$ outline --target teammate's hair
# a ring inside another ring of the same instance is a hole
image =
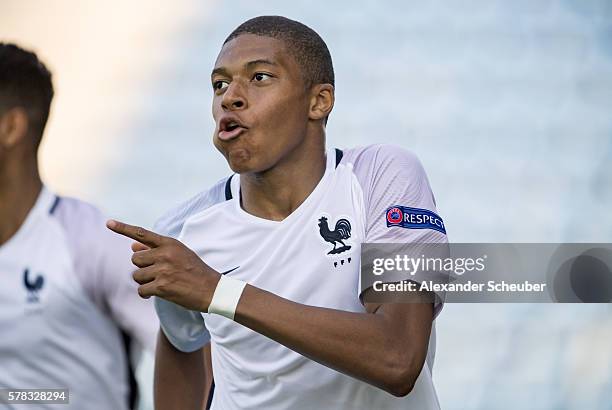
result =
[[[35,148],[39,145],[49,114],[50,107],[54,94],[51,73],[33,52],[25,50],[14,44],[0,42],[0,114],[18,106],[24,109],[28,117],[29,132],[34,139]]]
[[[334,73],[331,56],[326,44],[316,32],[304,24],[281,16],[259,16],[246,21],[237,27],[225,40],[224,44],[243,34],[251,34],[275,38],[284,42],[288,50],[296,60],[301,69],[307,89],[316,84],[329,84],[334,85]]]

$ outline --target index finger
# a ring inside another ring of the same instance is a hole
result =
[[[107,228],[108,228],[116,233],[120,234],[135,240],[152,248],[157,247],[162,244],[163,236],[145,229],[141,227],[128,224],[114,220],[108,220],[106,224]]]

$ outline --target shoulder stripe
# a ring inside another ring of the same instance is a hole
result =
[[[53,215],[61,199],[59,196],[56,196],[54,201],[53,202],[53,203],[49,209],[49,215]]]

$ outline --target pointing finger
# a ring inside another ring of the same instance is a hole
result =
[[[141,227],[132,225],[113,220],[108,220],[106,224],[107,228],[111,229],[112,231],[130,238],[150,247],[156,247],[160,245],[164,237]]]

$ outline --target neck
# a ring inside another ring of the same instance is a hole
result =
[[[315,188],[325,173],[326,161],[324,138],[311,139],[311,141],[321,141],[316,143],[297,148],[270,170],[259,173],[241,174],[241,199],[243,209],[253,215],[266,219],[280,221],[284,219],[300,206]]]
[[[42,188],[42,183],[40,179],[38,169],[35,158],[22,157],[8,160],[0,166],[0,246],[8,241],[19,229],[24,222],[28,214],[34,205]]]

